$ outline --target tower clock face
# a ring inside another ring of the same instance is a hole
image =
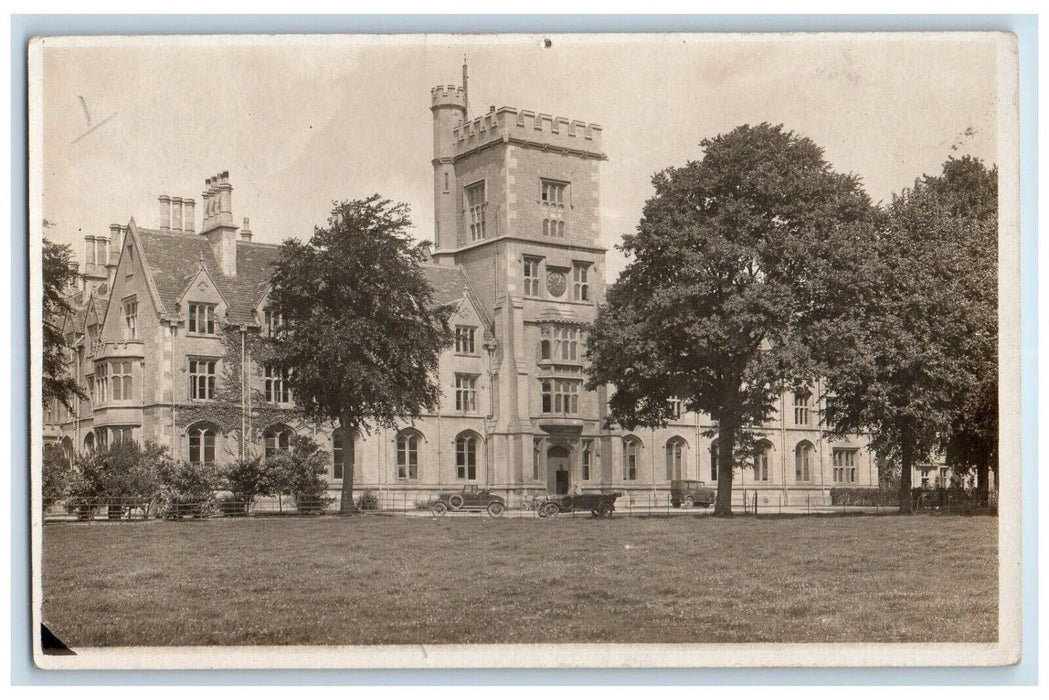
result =
[[[559,272],[550,272],[547,277],[547,285],[549,293],[554,297],[558,297],[562,296],[566,288],[566,278],[564,274]]]

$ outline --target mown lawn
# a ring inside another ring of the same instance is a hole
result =
[[[364,516],[354,518],[54,523],[43,526],[43,620],[69,646],[563,642],[652,642],[995,641],[997,637],[997,519],[992,517],[892,516],[761,518],[649,518],[577,519],[403,518]]]

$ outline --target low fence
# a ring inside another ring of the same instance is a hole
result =
[[[196,502],[156,498],[116,497],[59,501],[45,508],[44,520],[97,520],[130,521],[154,519],[179,520],[210,518],[226,518],[333,515],[340,513],[340,494],[333,492],[324,498],[307,500],[284,496],[257,498],[249,502],[232,498],[217,498]],[[762,515],[876,513],[896,512],[896,500],[882,495],[843,499],[834,489],[802,492],[737,489],[733,498],[733,509],[735,513]],[[357,492],[355,503],[361,513],[375,515],[435,517],[431,509],[435,499],[421,492],[374,491]],[[640,492],[622,492],[615,502],[615,515],[621,517],[672,517],[706,515],[713,512],[713,506],[674,506],[669,493],[656,491]],[[913,509],[950,513],[995,512],[993,502],[990,509],[976,509],[971,499],[962,500],[949,491],[916,493]],[[504,517],[537,517],[536,509],[548,497],[544,494],[528,493],[508,498]],[[471,513],[476,515],[477,511],[465,508],[463,512],[448,512],[449,516],[458,517]],[[562,516],[590,516],[590,512],[562,513]]]

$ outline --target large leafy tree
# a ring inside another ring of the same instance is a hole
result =
[[[74,398],[87,398],[77,384],[75,378],[68,374],[65,355],[68,350],[62,331],[65,316],[71,309],[67,295],[78,279],[78,274],[69,246],[58,244],[45,238],[43,242],[42,275],[43,288],[42,305],[43,330],[42,395],[44,406],[56,399],[72,412]]]
[[[325,228],[318,227],[307,244],[293,239],[285,241],[272,278],[271,309],[281,319],[268,359],[288,369],[296,403],[313,419],[338,421],[344,446],[352,445],[355,434],[375,426],[392,427],[398,419],[414,417],[437,407],[441,392],[435,377],[441,350],[450,343],[449,310],[434,303],[433,292],[420,267],[425,251],[407,235],[411,224],[407,206],[373,195],[365,199],[336,203]],[[353,463],[344,464],[341,511],[353,512]]]
[[[670,414],[669,399],[680,398],[688,410],[707,413],[718,422],[719,458],[715,515],[731,516],[731,491],[736,448],[752,430],[770,418],[782,389],[811,379],[811,366],[798,329],[811,280],[821,278],[812,271],[823,260],[832,231],[871,219],[873,209],[856,176],[833,172],[816,143],[781,127],[765,124],[741,127],[702,142],[703,158],[654,175],[655,194],[646,202],[636,234],[625,237],[621,249],[630,260],[620,278],[611,288],[588,339],[589,388],[611,383],[610,421],[627,427],[664,425]]]
[[[972,158],[948,161],[941,176],[922,178],[887,204],[882,220],[865,235],[833,247],[850,273],[846,285],[812,285],[819,293],[807,308],[816,320],[806,326],[830,396],[827,419],[836,431],[869,430],[877,449],[900,460],[900,509],[911,511],[911,470],[946,444],[948,456],[989,457],[997,432],[997,220],[996,173]]]
[[[967,283],[966,307],[980,327],[972,337],[966,338],[964,362],[970,369],[956,399],[955,415],[941,439],[941,447],[948,462],[958,472],[975,471],[977,475],[977,490],[981,504],[986,504],[989,490],[989,471],[997,469],[998,447],[998,382],[997,243],[998,221],[998,171],[996,165],[988,168],[980,160],[967,156],[958,159],[951,158],[944,164],[942,175],[924,178],[925,184],[939,201],[962,234],[971,237],[966,248],[976,253],[964,275]]]

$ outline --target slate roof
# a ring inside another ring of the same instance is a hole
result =
[[[96,291],[92,299],[92,305],[94,306],[96,317],[100,325],[105,316],[108,303],[109,294],[108,285],[102,284]],[[85,305],[84,317],[80,325],[80,330],[83,331],[86,323],[86,318],[87,314]]]
[[[83,290],[80,290],[75,293],[70,295],[66,299],[70,308],[70,320],[74,334],[83,332],[88,307],[84,298],[85,294]]]
[[[464,269],[459,266],[442,265],[433,263],[423,263],[421,267],[424,275],[434,289],[434,301],[441,305],[455,305],[462,299],[464,292],[469,295],[477,311],[485,325],[491,330],[491,321],[488,317],[486,312],[477,301],[477,297],[473,294],[470,281]]]
[[[229,306],[229,319],[231,323],[249,325],[255,323],[253,312],[267,292],[272,271],[272,263],[279,257],[279,245],[237,241],[237,276],[233,277],[224,276],[207,239],[204,235],[154,230],[138,227],[142,258],[148,266],[161,303],[160,313],[174,313],[175,306],[197,274],[202,259],[205,268]],[[453,305],[459,302],[471,284],[461,267],[427,263],[422,265],[423,273],[434,289],[434,299],[438,304]],[[481,308],[477,308],[484,321],[489,321]]]
[[[461,299],[468,284],[467,280],[462,270],[455,266],[442,265],[427,263],[421,266],[425,277],[434,290],[434,301],[441,305],[455,304]]]
[[[228,321],[234,324],[255,324],[253,312],[262,299],[268,287],[272,263],[279,256],[279,246],[237,240],[237,276],[231,277],[224,276],[205,235],[154,230],[138,227],[138,233],[142,249],[141,256],[149,267],[159,298],[162,313],[174,313],[175,305],[199,271],[201,261],[228,305]]]

